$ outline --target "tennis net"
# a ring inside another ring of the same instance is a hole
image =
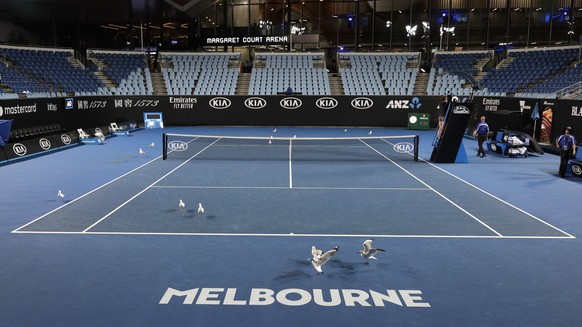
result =
[[[163,159],[183,159],[240,160],[287,160],[336,161],[366,161],[385,160],[402,161],[411,160],[418,161],[419,141],[419,135],[385,136],[348,137],[272,137],[197,135],[165,133],[163,137]]]

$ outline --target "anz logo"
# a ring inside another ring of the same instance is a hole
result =
[[[293,97],[288,97],[283,99],[280,102],[281,107],[282,107],[285,109],[296,109],[302,106],[302,102],[300,99]]]
[[[265,107],[266,105],[266,100],[262,98],[256,97],[252,97],[247,99],[246,99],[244,103],[247,108],[252,109],[261,109]]]
[[[372,107],[373,106],[373,102],[371,99],[363,97],[360,97],[353,99],[351,102],[352,107],[356,108],[354,109],[359,109],[363,110],[364,109],[368,109]]]
[[[417,109],[421,107],[422,105],[419,98],[418,97],[414,97],[410,100],[390,100],[385,108],[390,109]]]
[[[218,97],[210,100],[209,103],[210,106],[215,109],[225,109],[231,106],[231,100],[227,98],[222,97]]]
[[[394,146],[393,147],[396,152],[401,153],[412,153],[414,149],[414,145],[412,143],[406,142],[399,142],[401,143],[394,144]]]
[[[338,102],[335,98],[327,97],[323,97],[325,98],[321,98],[316,101],[316,106],[320,108],[321,109],[331,109],[335,108],[338,104]]]
[[[186,142],[182,141],[170,141],[167,146],[169,150],[174,151],[184,151],[188,149],[188,145]]]

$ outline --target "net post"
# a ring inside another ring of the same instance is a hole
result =
[[[168,134],[164,133],[162,135],[162,146],[163,156],[163,160],[166,160],[167,158],[167,135]]]
[[[414,140],[414,161],[417,161],[418,163],[419,147],[419,135],[415,135]]]

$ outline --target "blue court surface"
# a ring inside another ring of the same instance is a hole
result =
[[[557,176],[559,157],[549,154],[510,159],[493,153],[484,158],[476,157],[477,145],[473,138],[462,141],[470,163],[436,164],[429,162],[434,131],[412,131],[403,129],[246,127],[173,127],[162,129],[136,131],[128,137],[110,137],[104,145],[84,145],[0,167],[3,192],[0,201],[0,257],[3,264],[0,280],[0,326],[483,326],[579,326],[582,316],[582,219],[578,200],[582,187],[582,178]],[[265,139],[197,138],[174,136],[188,151],[172,151],[162,160],[162,133],[257,137]],[[339,245],[339,250],[323,268],[324,274],[318,275],[310,262],[312,245],[325,251]],[[404,136],[420,134],[420,158],[416,162],[403,148],[410,139],[374,139],[381,135]],[[373,246],[387,250],[368,262],[357,253],[366,239],[373,239]],[[56,197],[60,189],[65,197]]]

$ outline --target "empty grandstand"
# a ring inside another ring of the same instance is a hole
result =
[[[248,95],[271,95],[285,92],[290,87],[294,93],[306,95],[331,95],[329,80],[325,63],[325,57],[323,53],[294,54],[282,53],[260,53],[256,55],[251,76]]]
[[[240,70],[240,53],[193,53],[171,52],[160,52],[161,64],[161,69],[163,76],[166,90],[168,95],[234,95]]]

